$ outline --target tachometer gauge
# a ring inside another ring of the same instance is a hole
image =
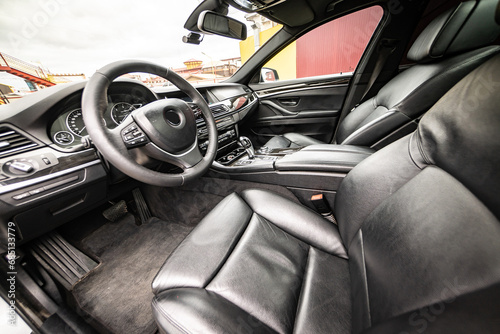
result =
[[[74,141],[74,137],[70,132],[66,131],[60,131],[56,133],[55,133],[53,137],[54,140],[57,144],[65,146],[72,144]]]
[[[117,103],[112,107],[111,112],[111,117],[114,122],[118,125],[124,121],[126,117],[128,117],[132,111],[136,109],[135,106],[129,103],[125,102],[119,102],[121,103]]]
[[[68,114],[66,121],[67,126],[70,131],[75,135],[80,137],[85,136],[88,134],[83,120],[82,114],[82,110],[80,109],[75,109]]]

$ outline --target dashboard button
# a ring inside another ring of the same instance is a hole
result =
[[[31,195],[35,195],[40,193],[46,190],[44,189],[46,188],[40,187],[42,188],[39,188],[29,191],[30,196]]]
[[[15,200],[20,200],[31,196],[32,195],[28,192],[27,192],[11,197]]]

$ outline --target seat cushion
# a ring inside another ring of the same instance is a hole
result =
[[[160,330],[166,332],[275,332],[279,333],[306,332],[329,332],[348,333],[350,329],[350,282],[347,255],[336,226],[309,209],[273,193],[260,190],[246,190],[241,195],[233,194],[222,201],[181,244],[168,259],[153,282],[154,293],[153,310]]]

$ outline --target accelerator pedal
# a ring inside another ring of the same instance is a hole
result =
[[[147,204],[139,188],[135,188],[132,192],[134,199],[137,211],[138,212],[141,224],[145,224],[152,216]]]
[[[34,241],[30,250],[34,258],[60,283],[67,289],[71,290],[74,284],[99,264],[67,242],[61,235],[56,232],[50,232]]]

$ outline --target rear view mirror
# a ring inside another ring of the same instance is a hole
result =
[[[247,29],[245,24],[236,20],[221,14],[215,12],[209,11],[203,11],[200,15],[198,21],[198,29],[204,33],[213,34],[236,39],[243,40],[247,39]]]

